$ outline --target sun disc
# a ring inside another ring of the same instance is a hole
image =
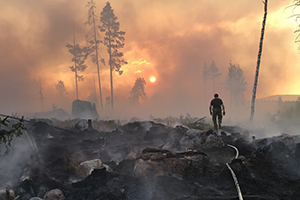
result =
[[[156,81],[156,79],[153,75],[151,78],[150,76],[150,82],[152,82],[152,83]]]

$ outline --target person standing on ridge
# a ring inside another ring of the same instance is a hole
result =
[[[222,100],[220,99],[218,94],[214,94],[214,99],[212,99],[209,107],[210,115],[212,115],[212,119],[214,124],[214,128],[217,129],[219,125],[219,129],[220,127],[221,129],[222,119],[223,114],[225,117],[225,107]],[[217,122],[217,116],[218,118],[218,125]]]

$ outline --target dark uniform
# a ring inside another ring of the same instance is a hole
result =
[[[219,128],[221,128],[222,120],[222,114],[225,115],[225,108],[223,102],[219,97],[218,99],[218,94],[215,94],[214,96],[215,98],[211,100],[210,106],[209,108],[211,116],[212,114],[212,119],[214,123],[214,127],[217,128],[217,116],[218,118],[218,122]]]

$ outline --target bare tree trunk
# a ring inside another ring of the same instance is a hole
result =
[[[75,76],[76,90],[76,99],[78,99],[78,89],[77,76],[77,69],[75,66]],[[76,63],[75,61],[75,65],[76,67]]]
[[[111,92],[111,107],[112,111],[114,107],[114,103],[113,88],[113,76],[112,74],[113,68],[111,60],[111,40],[109,37],[109,60],[110,72],[110,76]]]
[[[260,62],[261,58],[262,50],[264,35],[266,21],[267,15],[267,4],[268,0],[266,0],[262,3],[264,3],[264,16],[262,24],[261,34],[259,47],[257,63],[255,77],[253,89],[253,93],[252,98],[251,108],[250,121],[252,121],[254,116],[254,112],[255,102],[257,86],[259,72]]]
[[[113,90],[113,81],[112,70],[113,72],[112,67],[110,63],[110,77],[111,91],[111,108],[113,111],[114,105]]]
[[[100,75],[99,63],[98,52],[97,35],[96,33],[95,18],[94,11],[93,13],[93,20],[94,36],[95,48],[96,58],[96,62],[98,75],[98,79],[99,93],[100,97],[101,111],[103,111],[103,107],[102,94],[101,86]]]
[[[76,89],[76,99],[78,99],[78,90],[77,75],[77,68],[76,64],[77,66],[76,59],[76,54],[74,54],[75,59],[74,60],[75,77]],[[74,49],[76,45],[75,38],[75,33],[74,22],[73,24],[73,39]]]

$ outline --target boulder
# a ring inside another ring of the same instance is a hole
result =
[[[76,118],[88,118],[95,119],[99,118],[98,112],[97,112],[95,104],[93,104],[90,102],[86,101],[82,101],[78,99],[74,101],[73,100],[72,107],[72,116]]]
[[[0,200],[14,200],[15,198],[15,194],[13,190],[0,190]]]
[[[65,198],[65,197],[62,191],[58,189],[55,189],[48,191],[45,195],[43,199],[44,200],[64,200]]]

